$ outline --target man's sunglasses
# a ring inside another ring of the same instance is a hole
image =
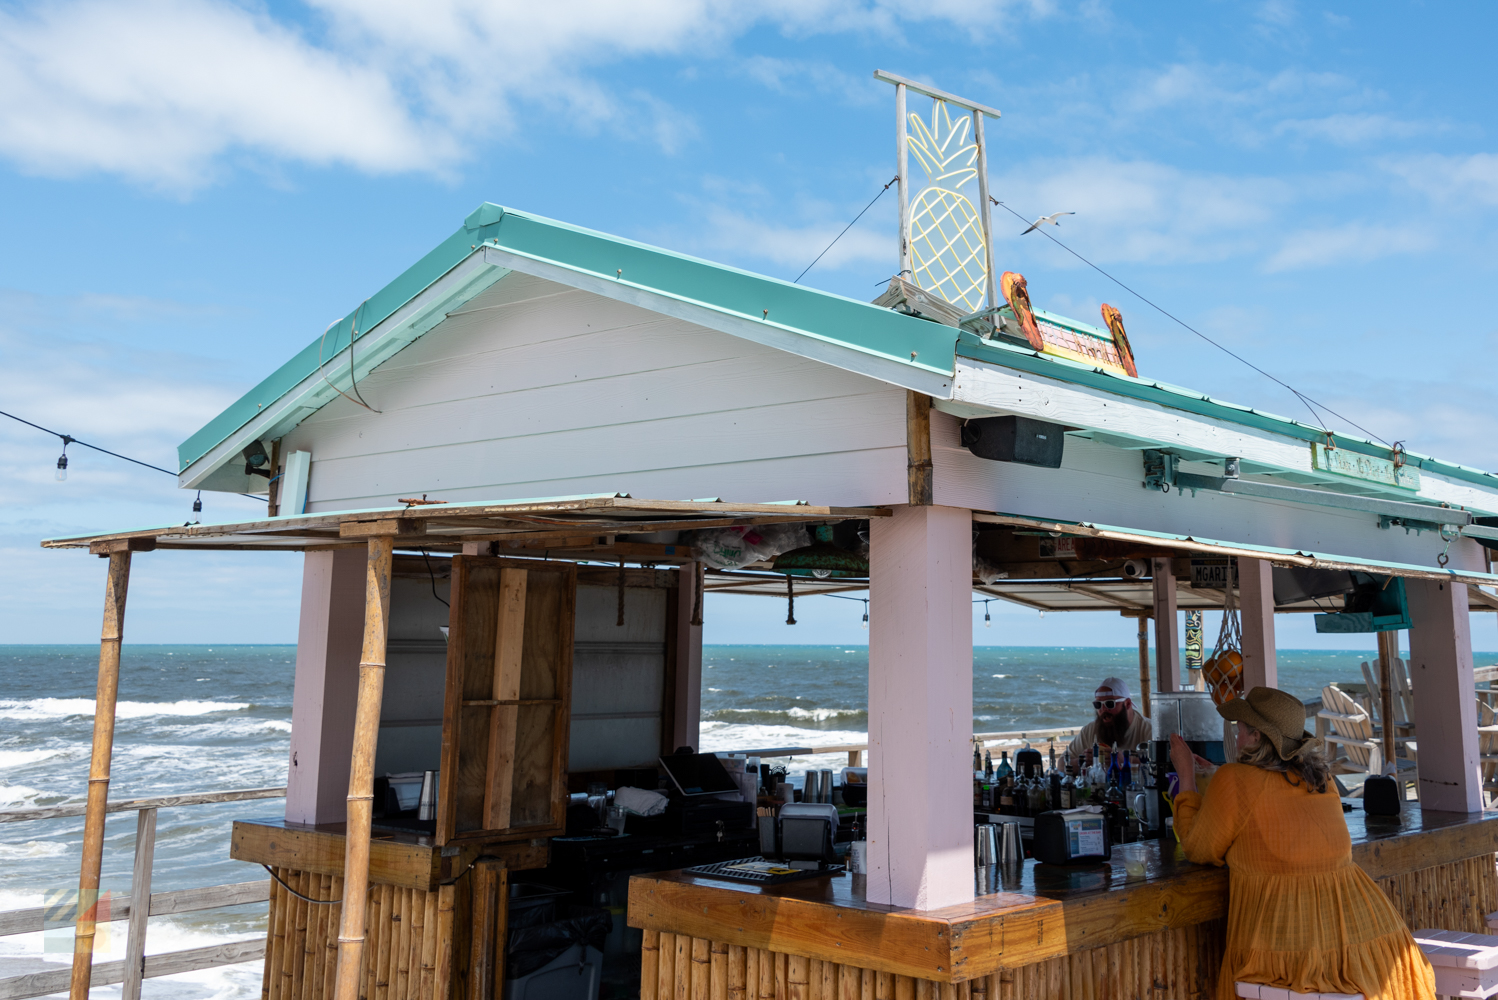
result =
[[[1110,710],[1117,705],[1121,705],[1127,699],[1110,699],[1103,701],[1094,700],[1093,705],[1095,710],[1106,708]]]

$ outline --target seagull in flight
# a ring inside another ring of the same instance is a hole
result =
[[[1036,220],[1024,231],[1019,235],[1024,235],[1039,228],[1041,225],[1048,224],[1059,226],[1059,217],[1065,215],[1072,215],[1076,212],[1059,212],[1050,215],[1041,217]]]

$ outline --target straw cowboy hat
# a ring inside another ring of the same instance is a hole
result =
[[[1218,713],[1227,720],[1240,722],[1256,730],[1269,740],[1282,760],[1294,759],[1317,739],[1314,735],[1304,730],[1305,709],[1301,701],[1288,692],[1259,685],[1243,696],[1217,706]]]

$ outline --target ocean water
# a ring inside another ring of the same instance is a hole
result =
[[[124,646],[110,798],[283,785],[286,777],[295,649],[290,646]],[[719,751],[864,742],[867,728],[866,646],[707,646],[703,655],[702,749]],[[97,654],[94,646],[0,646],[0,809],[82,802],[88,773]],[[974,655],[974,725],[978,731],[1007,731],[1079,724],[1090,716],[1091,693],[1100,678],[1113,674],[1132,680],[1138,676],[1137,649],[978,647]],[[263,868],[227,859],[233,819],[280,814],[280,799],[161,810],[152,883],[155,891],[262,879]],[[0,911],[42,905],[50,893],[76,890],[83,820],[79,818],[0,824]],[[156,953],[264,935],[265,904],[151,919],[146,951]],[[260,994],[259,962],[146,981],[144,992],[154,998],[250,1000]],[[1361,680],[1358,664],[1370,653],[1280,650],[1281,685],[1301,697],[1313,697],[1331,680]],[[64,930],[0,938],[0,978],[64,965],[70,961],[71,934]],[[102,889],[128,896],[136,814],[122,812],[107,820]],[[126,924],[120,922],[101,941],[100,960],[122,958]],[[791,759],[792,772],[802,772],[815,758]],[[97,996],[117,997],[118,986],[97,989]]]

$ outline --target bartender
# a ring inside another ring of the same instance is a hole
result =
[[[1096,744],[1106,749],[1116,745],[1123,750],[1131,750],[1141,743],[1149,742],[1152,738],[1151,722],[1134,710],[1129,689],[1125,681],[1117,677],[1109,677],[1099,684],[1094,694],[1095,719],[1085,725],[1068,747],[1068,751],[1074,759],[1081,759]]]

